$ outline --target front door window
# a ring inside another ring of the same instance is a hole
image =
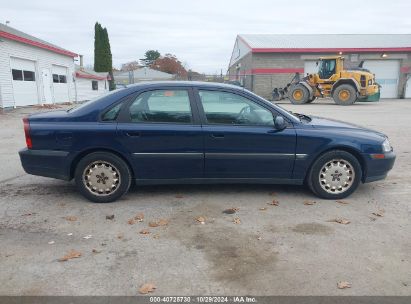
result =
[[[208,124],[240,125],[263,126],[274,126],[273,114],[270,111],[246,98],[236,94],[225,92],[200,90],[199,94],[206,118]]]

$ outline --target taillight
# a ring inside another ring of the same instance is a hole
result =
[[[24,119],[23,117],[24,129],[25,136],[27,148],[30,149],[32,148],[32,142],[30,134],[30,126],[29,121],[27,117],[25,117]]]

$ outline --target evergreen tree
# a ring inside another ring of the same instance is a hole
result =
[[[97,21],[95,27],[95,36],[94,47],[95,45],[94,53],[95,57],[94,58],[94,70],[97,72],[108,72],[110,76],[111,80],[109,82],[110,86],[110,90],[115,89],[114,79],[112,69],[112,56],[110,44],[107,29],[102,27]]]

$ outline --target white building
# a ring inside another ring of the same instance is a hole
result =
[[[24,106],[38,104],[44,104],[70,102],[75,100],[75,89],[73,76],[74,72],[74,59],[78,55],[74,53],[5,25],[0,23],[0,108]]]
[[[82,62],[82,58],[80,54],[80,66],[76,65],[75,78],[75,100],[80,102],[90,100],[95,98],[108,92],[109,90],[109,82],[108,84],[109,74],[106,72],[97,72],[84,68]]]
[[[146,67],[142,67],[132,71],[122,71],[114,72],[114,79],[116,84],[125,85],[146,81],[163,81],[170,80],[174,79],[174,75],[163,72]]]

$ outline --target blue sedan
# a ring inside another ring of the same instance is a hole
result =
[[[132,182],[139,184],[204,183],[262,183],[307,185],[315,195],[327,199],[341,199],[353,193],[359,184],[384,179],[394,163],[395,155],[387,137],[381,133],[339,121],[289,112],[238,86],[196,82],[154,82],[134,85],[86,103],[67,111],[56,111],[33,114],[23,120],[27,147],[19,152],[23,168],[27,173],[66,180],[75,180],[77,188],[85,197],[94,202],[112,202],[127,193]]]

